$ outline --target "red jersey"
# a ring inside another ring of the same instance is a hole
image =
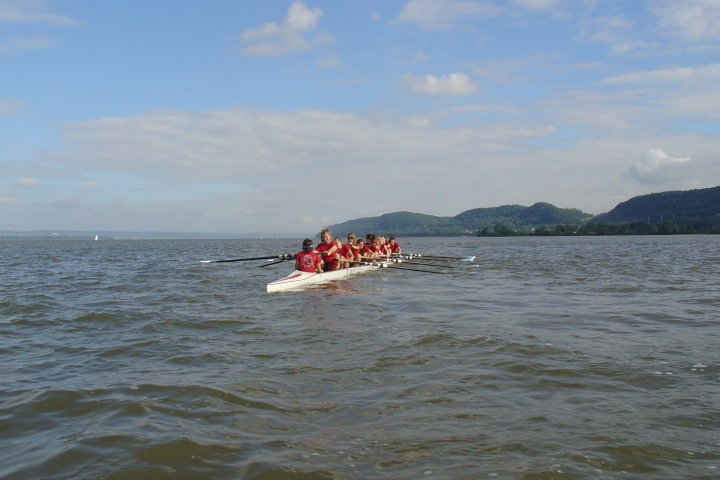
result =
[[[352,259],[354,258],[354,254],[352,251],[351,247],[347,244],[343,244],[340,249],[339,252],[342,257],[346,259]]]
[[[323,263],[320,255],[311,251],[308,252],[302,251],[295,255],[296,262],[296,266],[297,270],[305,272],[316,272],[316,265]]]
[[[395,242],[391,244],[388,243],[387,246],[391,254],[392,253],[398,253],[400,249],[399,243]]]
[[[352,256],[354,256],[350,258],[353,258],[361,253],[361,251],[360,247],[357,243],[350,245],[349,243],[348,246],[349,248]]]
[[[336,243],[332,243],[326,244],[321,243],[316,246],[316,251],[322,254],[322,259],[325,263],[325,271],[336,270],[338,265],[338,259],[334,258],[335,254],[337,253],[337,249],[333,250],[333,252],[329,255],[324,253],[336,247]]]

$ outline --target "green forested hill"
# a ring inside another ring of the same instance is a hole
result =
[[[334,235],[345,236],[349,232],[354,232],[358,237],[362,237],[367,233],[386,234],[384,233],[411,235],[454,235],[461,234],[461,226],[450,217],[442,217],[409,212],[394,212],[375,217],[369,217],[352,220],[339,224],[329,226]]]
[[[673,221],[677,223],[687,223],[699,221],[716,221],[720,215],[720,186],[710,188],[682,191],[671,191],[644,195],[632,198],[619,204],[609,212],[597,216],[592,221],[596,223],[630,223],[634,222],[651,223],[661,223],[665,221]]]
[[[548,203],[539,202],[529,207],[517,205],[512,205],[490,208],[481,208],[469,210],[457,215],[454,219],[460,222],[466,230],[480,230],[484,228],[491,228],[499,224],[515,230],[528,230],[538,226],[563,224],[574,225],[581,225],[590,220],[593,216],[576,209],[560,208]]]
[[[547,203],[537,203],[529,207],[515,205],[487,208],[479,208],[466,211],[452,217],[442,217],[409,212],[396,212],[374,217],[361,218],[330,226],[334,234],[344,236],[349,231],[361,236],[368,232],[379,233],[388,233],[400,235],[454,235],[473,234],[484,228],[493,228],[496,224],[519,230],[530,230],[536,226],[545,225],[567,224],[580,225],[588,221],[593,216],[576,209],[562,209]]]
[[[609,212],[594,217],[577,209],[569,208],[560,208],[548,203],[540,202],[528,207],[517,205],[470,209],[452,217],[442,217],[409,212],[396,212],[374,217],[361,218],[330,226],[335,235],[345,236],[349,231],[361,236],[369,232],[380,234],[415,235],[465,235],[478,233],[487,234],[515,234],[519,232],[541,234],[592,234],[673,233],[718,233],[720,229],[720,186],[704,189],[663,192],[635,197],[619,204]]]

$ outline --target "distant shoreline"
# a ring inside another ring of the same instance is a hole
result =
[[[216,240],[251,239],[273,239],[296,238],[305,238],[312,235],[305,233],[234,233],[164,232],[127,232],[115,231],[105,232],[101,231],[95,232],[61,232],[39,231],[22,232],[16,231],[0,231],[0,241],[12,239],[34,239],[57,240],[80,240],[95,241],[95,235],[99,236],[97,241],[108,240],[182,240],[193,239]]]

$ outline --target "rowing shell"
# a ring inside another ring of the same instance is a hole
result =
[[[337,270],[319,273],[310,272],[294,271],[286,277],[276,280],[267,284],[267,292],[276,292],[288,290],[310,285],[321,284],[343,278],[352,275],[375,270],[382,268],[383,264],[373,264],[371,265],[364,265]]]
[[[337,270],[319,273],[311,272],[294,271],[286,277],[276,280],[267,284],[267,292],[276,292],[294,289],[305,286],[321,284],[340,279],[356,274],[363,273],[388,267],[393,268],[403,268],[393,266],[392,264],[401,262],[403,258],[397,258],[389,261],[385,261]],[[475,256],[456,259],[462,262],[474,262]],[[406,259],[412,259],[421,255],[412,255],[410,256],[402,256]]]

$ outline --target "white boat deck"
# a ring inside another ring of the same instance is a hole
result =
[[[295,270],[287,276],[267,284],[267,292],[276,292],[299,288],[306,286],[326,283],[352,275],[379,269],[382,265],[363,265],[355,267],[321,273],[303,272]]]

